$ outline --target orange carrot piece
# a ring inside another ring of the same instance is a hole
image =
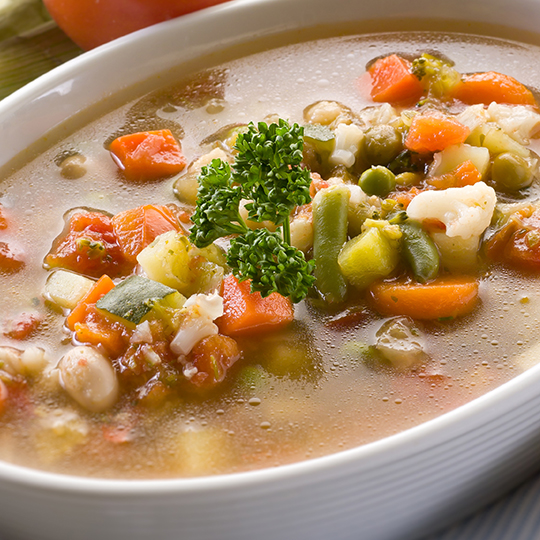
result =
[[[411,62],[394,54],[378,60],[368,69],[372,82],[371,96],[374,101],[379,102],[399,103],[404,102],[415,102],[420,98],[424,90],[420,80],[410,72]]]
[[[469,185],[473,185],[482,179],[480,172],[471,160],[467,160],[459,165],[452,171],[439,177],[434,177],[427,179],[427,183],[437,189],[445,189],[453,187],[463,187]]]
[[[103,346],[107,353],[115,357],[123,353],[129,344],[129,331],[125,324],[107,316],[96,308],[95,303],[115,286],[113,281],[105,274],[95,284],[92,288],[73,310],[66,320],[66,326],[75,333],[75,337],[79,342]]]
[[[497,72],[489,71],[491,72],[478,73],[466,76],[452,89],[451,96],[467,104],[478,104],[482,103],[488,105],[492,102],[511,104],[536,105],[536,101],[531,91],[527,89],[524,85],[512,77]]]
[[[230,275],[223,281],[222,290],[224,305],[224,315],[216,320],[221,334],[229,335],[246,334],[274,330],[291,322],[294,318],[294,310],[290,300],[277,293],[273,293],[264,299],[259,292],[250,293],[250,281],[239,282],[234,276]]]
[[[470,129],[456,120],[441,113],[433,111],[428,113],[417,115],[413,118],[410,128],[405,141],[405,147],[410,150],[419,153],[428,153],[440,151],[451,145],[463,143],[470,133]]]
[[[168,207],[159,205],[145,205],[133,209],[127,210],[116,215],[112,219],[113,230],[126,259],[133,263],[136,263],[136,256],[158,236],[170,230],[180,230],[178,222],[174,214]]]
[[[416,196],[425,190],[420,189],[415,186],[413,186],[410,190],[406,191],[397,191],[389,194],[388,198],[394,200],[401,205],[403,209],[407,209],[407,208],[410,203]]]
[[[478,302],[479,286],[478,281],[474,278],[466,276],[461,277],[441,278],[426,284],[400,281],[388,282],[377,282],[370,287],[369,293],[375,309],[383,315],[394,316],[400,315],[409,316],[415,319],[423,319],[428,320],[457,317],[468,314],[474,309]]]
[[[0,273],[15,273],[22,269],[25,265],[24,256],[23,251],[8,244],[5,242],[0,242]]]
[[[153,180],[175,174],[183,170],[187,163],[180,146],[169,129],[155,131],[141,132],[123,136],[116,139],[111,143],[110,148],[113,157],[128,180]]]

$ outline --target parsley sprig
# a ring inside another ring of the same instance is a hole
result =
[[[199,184],[197,208],[192,218],[193,224],[190,239],[198,247],[205,247],[220,237],[234,234],[239,235],[231,240],[227,260],[234,274],[240,281],[251,279],[251,290],[260,292],[262,297],[277,292],[297,303],[304,298],[315,279],[313,275],[314,263],[306,260],[302,252],[290,245],[290,234],[289,221],[292,210],[297,206],[310,203],[309,187],[311,181],[309,171],[301,167],[303,144],[303,128],[294,123],[291,127],[285,120],[280,119],[278,124],[249,124],[247,132],[239,134],[235,147],[238,153],[232,168],[222,160],[213,160],[211,164],[203,168],[199,177]],[[271,221],[278,226],[282,226],[282,234],[265,229],[249,230],[238,211],[241,199],[247,199],[248,218],[256,222]]]

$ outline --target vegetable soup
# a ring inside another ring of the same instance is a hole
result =
[[[136,99],[85,126],[2,180],[0,199],[0,267],[3,293],[0,298],[0,460],[66,474],[112,478],[166,478],[228,473],[281,465],[345,450],[401,432],[473,400],[535,364],[539,349],[536,329],[540,315],[540,220],[537,143],[540,121],[535,89],[538,48],[508,41],[447,33],[416,32],[341,37],[291,45],[241,58],[186,77]]]

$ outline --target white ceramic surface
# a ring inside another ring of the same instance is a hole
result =
[[[186,540],[373,540],[412,539],[463,515],[513,485],[539,463],[540,429],[540,367],[536,367],[493,392],[445,416],[388,439],[328,457],[274,469],[228,476],[168,481],[104,481],[47,474],[0,463],[0,535],[23,540],[144,540],[151,538]],[[117,91],[187,60],[255,37],[316,24],[392,17],[421,17],[470,20],[504,24],[534,32],[540,21],[540,3],[536,0],[422,0],[417,2],[341,0],[239,0],[148,29],[93,51],[51,72],[0,103],[0,165],[71,115]]]

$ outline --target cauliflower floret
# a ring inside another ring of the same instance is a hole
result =
[[[507,134],[518,142],[523,145],[529,144],[529,139],[540,131],[540,114],[533,111],[531,107],[522,105],[506,105],[493,102],[488,106],[487,111],[492,121],[496,122],[503,130]]]
[[[335,146],[329,160],[333,165],[343,165],[346,167],[352,167],[356,160],[356,155],[360,148],[361,143],[364,137],[363,131],[357,126],[353,124],[339,124],[335,130]]]
[[[218,328],[213,322],[213,320],[223,315],[223,301],[222,297],[215,293],[210,295],[198,294],[193,295],[184,303],[185,316],[178,331],[175,336],[170,345],[171,350],[177,355],[187,355],[191,350],[201,339],[218,333]]]
[[[332,124],[339,116],[347,112],[345,107],[339,103],[334,101],[320,101],[306,108],[304,112],[304,117],[307,122],[315,124],[328,125]]]
[[[428,191],[421,193],[413,199],[407,209],[408,217],[421,221],[427,219],[439,219],[446,227],[446,236],[451,237],[460,237],[464,239],[468,239],[474,236],[479,237],[490,224],[496,202],[496,195],[494,189],[488,186],[483,182],[479,182],[474,185],[437,191]]]
[[[396,111],[389,103],[385,103],[380,106],[371,106],[365,108],[358,113],[359,120],[364,123],[366,128],[382,124],[389,124],[399,116]]]

